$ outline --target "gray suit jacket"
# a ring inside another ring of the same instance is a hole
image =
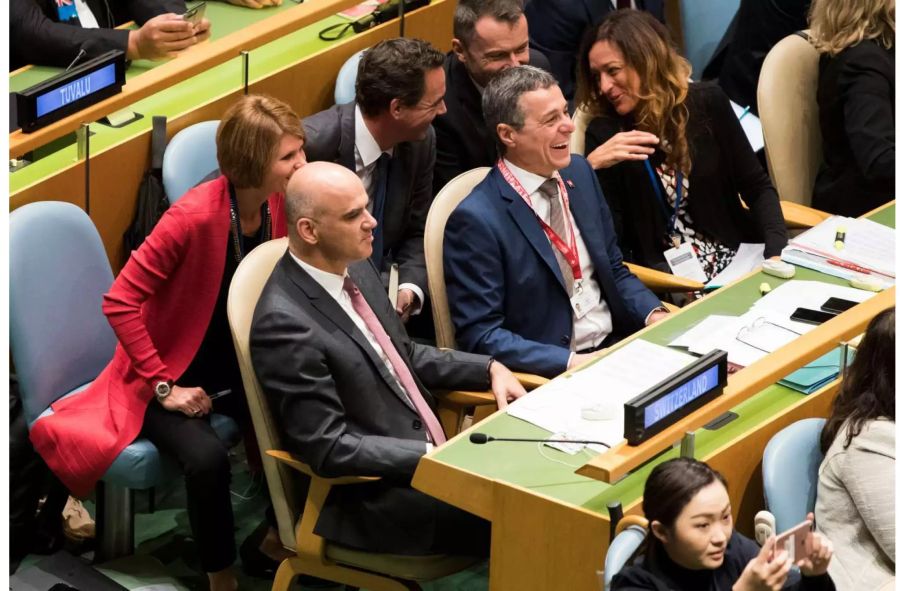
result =
[[[254,314],[250,341],[253,363],[275,416],[280,419],[285,445],[322,476],[361,475],[382,476],[377,483],[333,488],[317,523],[316,533],[339,543],[381,552],[416,553],[433,545],[436,500],[408,487],[420,457],[426,452],[426,429],[413,407],[363,335],[337,302],[286,253],[276,266],[262,294]],[[369,260],[354,264],[348,271],[409,367],[424,397],[434,407],[434,399],[427,388],[482,389],[489,387],[488,357],[438,349],[411,342],[392,307],[373,266]]]
[[[389,169],[383,225],[384,237],[384,269],[392,262],[399,264],[399,283],[413,283],[428,294],[423,240],[426,217],[432,201],[432,178],[435,160],[434,131],[430,127],[425,140],[401,143],[395,146]],[[308,161],[328,161],[335,162],[355,171],[355,133],[354,116],[356,103],[334,106],[304,119],[303,124],[307,136],[304,148]]]

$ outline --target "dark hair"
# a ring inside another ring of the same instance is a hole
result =
[[[453,25],[453,36],[465,45],[469,45],[474,38],[477,21],[486,16],[498,21],[514,25],[524,14],[522,0],[459,0],[454,16]]]
[[[380,114],[388,109],[393,99],[397,98],[405,106],[415,106],[421,99],[425,91],[425,73],[443,66],[445,56],[426,41],[406,38],[396,38],[382,41],[364,52],[359,64],[356,83],[356,101],[364,115],[372,117]]]
[[[878,418],[888,418],[895,422],[895,308],[891,307],[875,316],[869,324],[852,364],[848,369],[840,391],[833,403],[832,414],[825,424],[820,439],[820,448],[825,454],[835,441],[838,433],[844,424],[848,424],[844,448],[849,446],[853,438],[860,433],[865,423]]]
[[[482,95],[482,108],[486,126],[497,144],[500,155],[505,155],[506,147],[499,139],[497,132],[497,126],[502,123],[506,124],[517,130],[521,129],[524,124],[524,117],[519,104],[520,96],[525,93],[557,85],[555,78],[544,70],[531,66],[524,65],[503,69],[489,82]]]
[[[721,474],[703,462],[690,458],[676,458],[661,463],[654,467],[645,484],[643,499],[643,512],[649,523],[656,521],[668,529],[673,528],[675,522],[682,511],[700,490],[716,481],[720,481],[727,490],[727,482]],[[650,561],[663,550],[661,541],[650,531],[645,539],[642,549]]]
[[[636,72],[640,80],[639,96],[633,115],[637,128],[660,136],[662,146],[668,145],[665,163],[686,175],[690,173],[692,162],[686,135],[688,116],[686,101],[692,65],[677,50],[666,27],[644,10],[623,9],[610,12],[605,19],[586,34],[578,57],[577,72],[576,102],[593,115],[609,115],[615,112],[605,97],[600,94],[595,74],[590,70],[589,53],[596,43],[605,41],[614,46],[621,52],[624,62]]]

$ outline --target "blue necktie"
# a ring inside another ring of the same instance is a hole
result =
[[[373,198],[373,205],[372,214],[378,224],[374,231],[372,259],[377,269],[381,269],[384,246],[384,213],[386,198],[387,180],[390,161],[391,156],[387,153],[382,153],[376,163],[374,174],[375,176],[375,188]]]

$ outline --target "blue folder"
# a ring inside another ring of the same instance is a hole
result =
[[[813,392],[819,389],[836,378],[840,372],[840,347],[838,347],[809,364],[797,370],[778,382],[782,385],[805,394]],[[853,351],[851,348],[848,353],[852,362]]]

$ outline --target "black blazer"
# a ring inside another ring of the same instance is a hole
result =
[[[10,0],[10,70],[30,64],[65,67],[69,65],[82,48],[86,51],[85,60],[115,49],[127,51],[129,31],[112,29],[118,25],[133,19],[141,26],[153,17],[169,12],[179,14],[186,11],[184,0],[85,0],[101,28],[89,29],[57,22],[56,4],[54,0]]]
[[[487,130],[481,104],[481,94],[470,77],[464,65],[453,52],[449,52],[444,67],[446,78],[446,93],[444,99],[447,112],[435,118],[433,124],[436,139],[437,155],[434,170],[433,194],[437,194],[444,185],[458,175],[474,168],[494,166],[498,158],[495,140],[492,133]],[[549,71],[550,67],[546,57],[537,51],[530,50],[530,65]]]
[[[560,87],[568,101],[573,99],[576,85],[576,67],[579,49],[584,36],[589,28],[597,24],[611,11],[615,9],[615,0],[532,0],[526,3],[525,12],[528,23],[531,46],[546,55],[550,64],[550,69],[559,82]],[[664,24],[664,0],[637,0],[635,5],[638,9],[647,11]]]
[[[426,217],[432,201],[432,178],[435,162],[435,138],[433,130],[429,129],[426,138],[420,141],[404,142],[395,146],[388,170],[387,193],[383,224],[384,249],[383,270],[393,261],[399,265],[399,283],[414,283],[427,295],[428,289],[423,240]],[[306,135],[304,150],[309,161],[331,161],[355,171],[355,102],[334,106],[304,119],[303,124]]]
[[[698,229],[734,249],[742,242],[765,243],[765,257],[779,255],[787,241],[785,225],[778,197],[767,174],[761,167],[723,90],[711,83],[691,83],[687,99],[689,114],[687,133],[693,168],[688,178],[687,210]],[[626,260],[668,271],[668,266],[663,255],[665,248],[666,222],[645,167],[641,161],[625,161],[606,169],[597,170],[597,174],[616,221],[616,230]],[[634,129],[633,121],[613,116],[594,119],[588,127],[586,138],[586,154],[620,131]],[[650,158],[655,167],[662,161],[661,150]],[[750,207],[749,212],[742,207],[740,197]]]
[[[894,105],[895,62],[894,49],[887,50],[868,39],[832,57],[823,55],[820,60],[818,92],[819,121],[822,134],[824,162],[816,180],[812,206],[835,214],[856,217],[894,198],[895,192],[895,128]]]
[[[410,488],[410,480],[421,456],[426,452],[426,432],[419,416],[364,336],[338,303],[286,253],[276,266],[261,295],[254,314],[250,342],[253,364],[280,428],[285,445],[321,476],[362,475],[382,476],[382,481],[332,489],[314,530],[327,539],[346,545],[382,552],[415,554],[434,545],[436,500]],[[409,367],[425,399],[435,407],[429,388],[484,390],[489,387],[488,357],[438,349],[411,341],[389,301],[370,260],[352,265],[348,271]]]

